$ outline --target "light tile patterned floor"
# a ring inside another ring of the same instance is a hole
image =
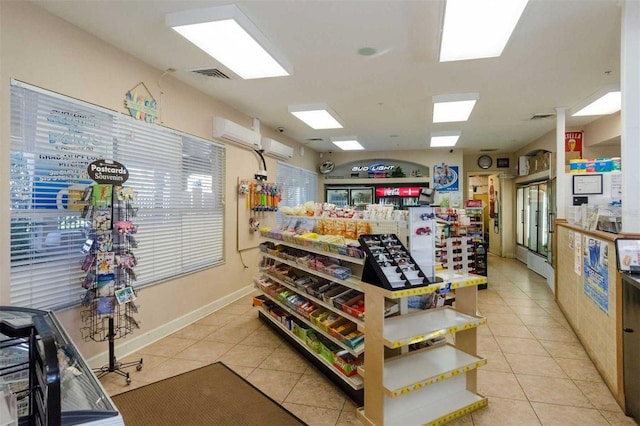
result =
[[[479,291],[479,312],[488,318],[488,326],[479,328],[478,355],[488,358],[488,363],[478,371],[480,391],[489,397],[489,406],[454,421],[452,425],[636,425],[632,418],[625,417],[554,301],[554,297],[543,278],[530,271],[518,261],[489,256],[489,289]],[[126,361],[144,357],[144,367],[140,373],[131,368],[132,384],[126,387],[122,378],[116,375],[109,375],[102,379],[103,387],[112,395],[221,360],[265,393],[311,425],[361,425],[355,415],[356,406],[344,394],[285,342],[257,319],[257,313],[251,305],[252,297],[246,297],[217,312],[121,360]]]

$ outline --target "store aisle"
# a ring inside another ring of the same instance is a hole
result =
[[[635,425],[634,421],[623,414],[557,306],[544,279],[529,270],[518,261],[489,256],[489,289],[479,291],[479,312],[488,318],[488,326],[479,327],[478,354],[488,359],[488,363],[478,371],[480,391],[489,397],[489,405],[452,423],[456,425]],[[104,387],[112,395],[221,360],[264,392],[311,425],[361,425],[355,415],[355,406],[344,394],[285,342],[257,319],[256,309],[251,306],[252,297],[247,297],[123,359],[129,361],[143,356],[145,365],[141,372],[131,369],[132,385],[125,386],[124,379],[114,374],[101,379]]]

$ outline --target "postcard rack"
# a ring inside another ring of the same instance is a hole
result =
[[[138,371],[142,369],[143,359],[126,363],[118,362],[115,353],[115,340],[125,337],[139,327],[139,322],[133,317],[138,310],[135,300],[137,294],[132,283],[137,279],[134,271],[137,261],[132,251],[138,244],[135,236],[137,229],[133,222],[137,212],[133,204],[134,198],[133,188],[128,187],[100,184],[91,186],[86,192],[85,199],[88,203],[82,216],[93,225],[84,247],[85,257],[82,267],[87,273],[82,283],[86,291],[83,300],[84,309],[81,315],[84,326],[80,329],[84,339],[100,342],[109,341],[109,363],[94,370],[98,378],[113,373],[124,376],[127,384],[131,382],[130,374],[123,369],[135,366]]]
[[[10,384],[10,391],[18,399],[19,415],[19,424],[36,425],[49,425],[53,426],[61,424],[61,384],[57,353],[57,349],[53,331],[41,315],[34,315],[31,324],[13,324],[9,321],[0,320],[0,369],[0,383]],[[25,308],[16,308],[4,306],[0,310],[6,311],[24,312]]]

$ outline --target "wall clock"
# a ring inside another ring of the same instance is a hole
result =
[[[492,158],[488,155],[482,155],[478,158],[477,162],[478,166],[483,169],[487,169],[491,167],[493,162]]]

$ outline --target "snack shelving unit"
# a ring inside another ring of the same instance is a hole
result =
[[[487,282],[485,277],[446,271],[436,278],[426,276],[395,235],[388,236],[394,241],[384,248],[370,246],[365,242],[381,235],[363,235],[359,240],[363,258],[327,250],[290,236],[282,240],[262,234],[266,245],[262,251],[262,278],[256,281],[256,287],[262,290],[265,299],[293,321],[310,329],[353,357],[364,355],[364,363],[357,367],[358,374],[348,377],[297,334],[292,326],[268,309],[259,310],[259,317],[281,335],[359,405],[358,416],[364,424],[379,425],[442,424],[487,404],[487,398],[477,393],[477,368],[486,364],[486,360],[477,355],[476,329],[487,321],[476,314],[477,286]],[[318,325],[312,313],[306,316],[280,296],[285,290],[356,325],[358,331],[366,334],[365,343],[352,346]],[[365,312],[357,317],[341,308],[323,294],[309,293],[296,279],[306,276],[339,284],[352,291],[363,293]],[[446,306],[389,317],[390,312],[403,311],[404,298],[453,291],[457,294],[455,308]],[[351,268],[352,277],[341,279],[304,261],[305,255],[320,255],[340,261]],[[455,344],[445,343],[436,338],[454,334]],[[271,294],[265,280],[278,289],[279,294]],[[401,263],[391,257],[402,255],[406,263]],[[397,266],[398,270],[390,271],[390,263]],[[432,346],[414,349],[427,343]]]
[[[364,386],[363,379],[357,374],[348,377],[278,319],[262,308],[259,312],[259,318],[280,335],[357,403],[362,404],[364,400]],[[308,276],[337,283],[349,290],[362,291],[364,283],[356,278],[362,271],[364,259],[327,251],[321,249],[281,240],[267,237],[263,235],[263,241],[297,250],[301,254],[319,255],[338,260],[352,269],[352,276],[346,279],[341,279],[322,271],[315,269],[291,259],[267,252],[262,253],[263,261],[267,261],[281,265],[287,265],[300,276]],[[364,353],[365,347],[364,343],[352,346],[337,338],[327,330],[323,329],[312,319],[306,317],[279,298],[267,293],[260,286],[256,281],[256,286],[266,298],[296,320],[339,348],[356,358]],[[311,302],[319,308],[327,310],[352,323],[358,327],[364,324],[363,320],[348,313],[334,305],[331,300],[325,300],[319,295],[310,294],[293,282],[286,280],[267,269],[262,268],[262,276]]]

